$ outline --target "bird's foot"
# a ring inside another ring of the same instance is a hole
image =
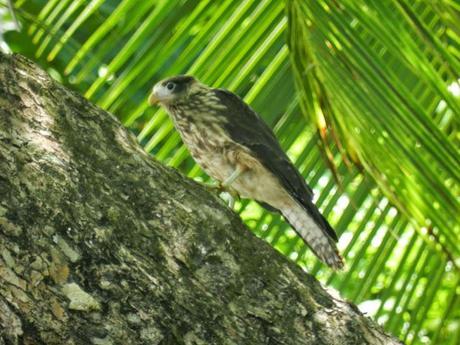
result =
[[[220,194],[223,192],[223,189],[220,183],[219,184],[215,184],[199,183],[201,184],[211,193],[219,195]]]
[[[239,201],[240,200],[240,196],[239,194],[234,188],[230,187],[226,187],[222,189],[224,190],[223,191],[227,193],[234,199]]]
[[[228,203],[229,208],[234,209],[235,201],[236,200],[240,201],[240,197],[238,193],[234,188],[230,187],[224,187],[223,190],[228,196],[226,199]]]
[[[213,184],[208,184],[202,183],[203,186],[210,192],[217,195],[221,196],[221,194],[225,193],[224,200],[227,201],[229,207],[232,209],[234,208],[235,200],[240,200],[240,197],[238,193],[235,189],[230,186],[225,186],[221,183]]]

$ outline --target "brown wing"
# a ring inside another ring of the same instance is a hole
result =
[[[262,164],[278,178],[283,186],[293,198],[297,200],[315,221],[315,223],[329,236],[337,242],[337,235],[325,218],[320,213],[316,206],[312,203],[313,192],[282,149],[273,132],[257,113],[248,106],[241,98],[227,90],[219,89],[214,89],[213,91],[222,104],[226,106],[227,110],[221,111],[219,115],[226,118],[226,122],[225,129],[230,137],[236,142],[248,148],[254,156],[258,158]]]

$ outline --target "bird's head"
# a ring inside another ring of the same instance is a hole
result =
[[[178,75],[180,76],[171,77],[163,80],[155,84],[153,88],[152,92],[149,97],[149,104],[152,105],[159,103],[163,105],[168,105],[176,103],[186,99],[195,89],[199,88],[201,84],[192,76],[184,75]]]

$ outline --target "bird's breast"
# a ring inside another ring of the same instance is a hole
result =
[[[182,117],[175,117],[175,126],[188,149],[194,159],[206,173],[215,179],[222,181],[235,169],[235,164],[229,159],[228,152],[232,144],[228,137],[218,123],[209,121],[198,121],[189,119]]]

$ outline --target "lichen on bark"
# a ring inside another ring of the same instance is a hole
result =
[[[36,65],[18,55],[0,55],[0,344],[341,344],[398,344],[397,340],[385,334],[379,327],[348,303],[327,293],[316,280],[248,231],[237,216],[215,196],[174,170],[164,166],[145,153],[125,128],[111,115],[54,81]]]

